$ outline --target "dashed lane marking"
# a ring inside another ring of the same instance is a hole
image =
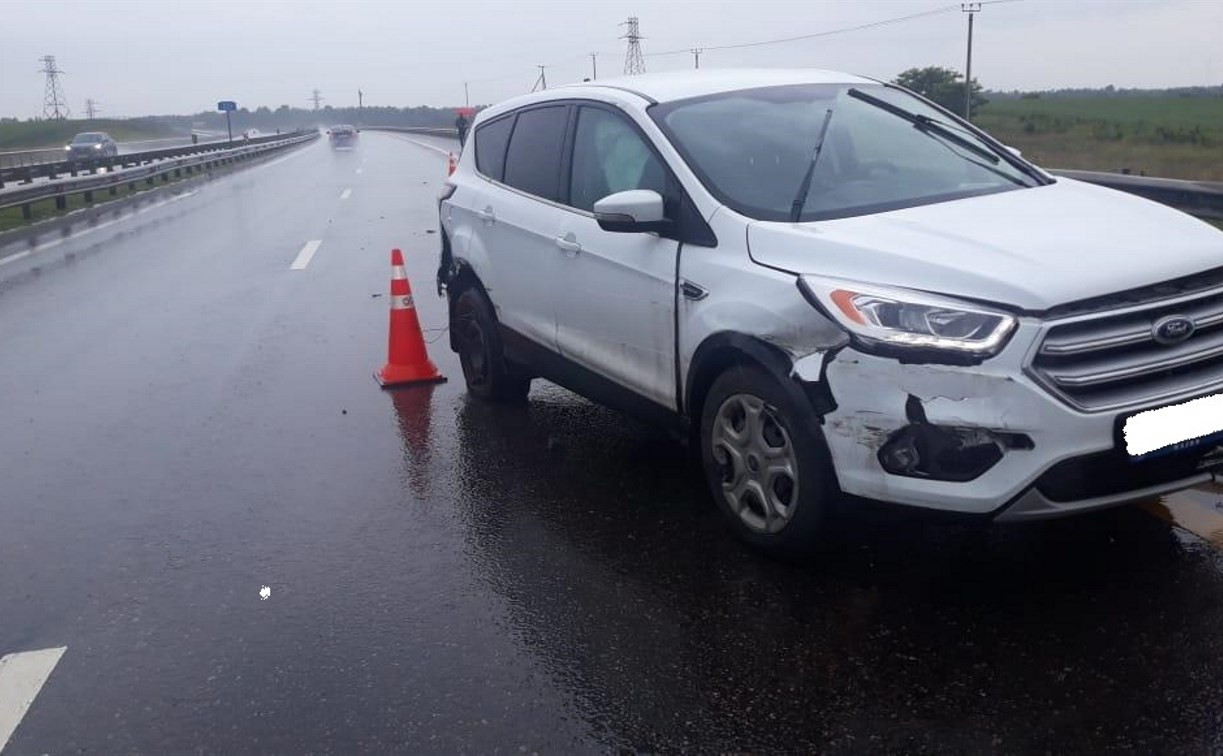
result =
[[[352,192],[351,188],[347,188],[340,194],[340,200],[346,200],[350,197]]]
[[[290,266],[290,270],[305,270],[321,245],[321,240],[312,240],[305,243],[298,255]]]
[[[18,726],[65,651],[66,646],[32,651],[8,654],[0,658],[0,753],[4,750],[9,739]]]

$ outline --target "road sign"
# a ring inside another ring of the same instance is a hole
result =
[[[237,110],[236,102],[232,101],[219,101],[217,104],[217,110],[222,111],[228,112]]]

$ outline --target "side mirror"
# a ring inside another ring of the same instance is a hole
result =
[[[596,221],[604,231],[623,233],[665,232],[672,227],[672,222],[665,218],[663,197],[653,190],[629,190],[610,195],[597,201],[593,208]]]

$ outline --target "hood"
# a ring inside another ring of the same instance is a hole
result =
[[[845,219],[797,224],[755,221],[748,228],[749,251],[756,262],[798,274],[823,275],[879,284],[887,284],[1039,311],[1067,303],[1159,283],[1223,266],[1223,232],[1182,212],[1132,195],[1062,177],[1048,185]]]

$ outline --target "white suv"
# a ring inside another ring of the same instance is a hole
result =
[[[1016,521],[1095,509],[1189,486],[1210,478],[1223,414],[1211,393],[1223,390],[1223,233],[1176,210],[1103,188],[1049,175],[962,119],[903,89],[866,78],[823,71],[733,70],[651,75],[570,86],[520,97],[482,111],[440,202],[442,241],[439,289],[450,297],[450,344],[460,357],[469,392],[484,399],[521,400],[539,375],[593,399],[670,426],[697,444],[711,491],[740,535],[752,544],[782,553],[808,547],[834,497],[842,494]],[[1175,404],[1197,399],[1188,425]]]

